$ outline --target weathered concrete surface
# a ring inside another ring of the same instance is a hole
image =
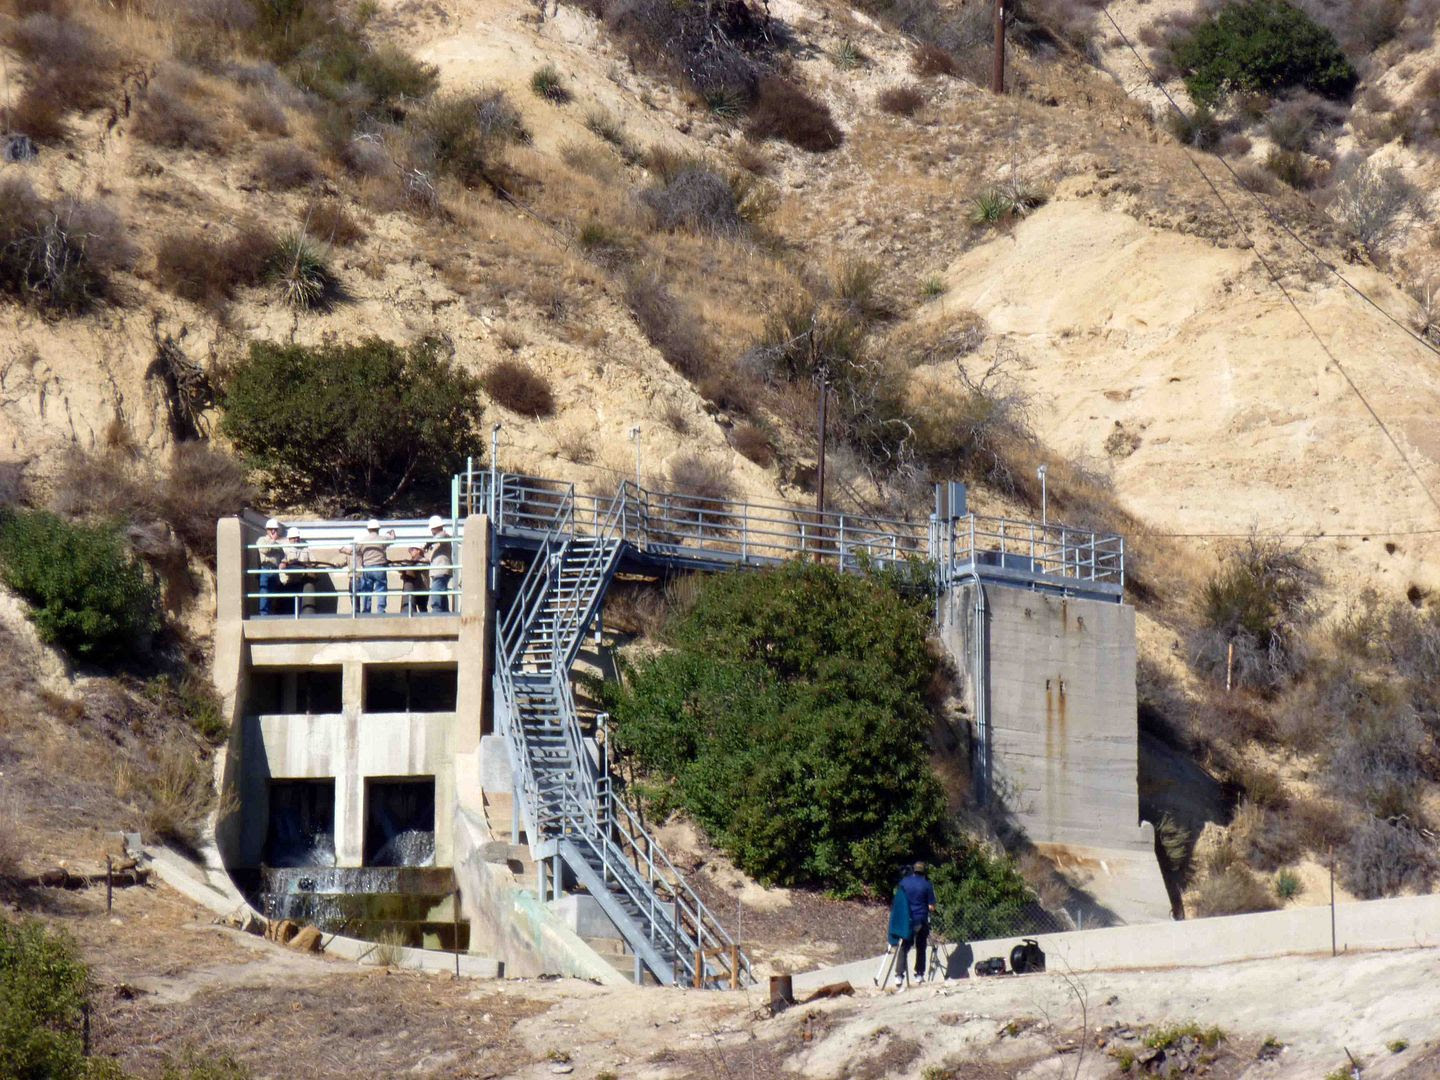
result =
[[[518,886],[506,863],[493,858],[499,839],[491,834],[482,816],[463,811],[455,817],[455,873],[461,896],[463,914],[470,924],[470,950],[502,958],[509,976],[565,975],[594,980],[604,985],[621,986],[629,982],[533,893]]]
[[[1123,922],[1169,918],[1170,904],[1154,854],[1153,827],[1139,821],[1135,615],[1128,605],[999,586],[967,584],[951,591],[941,602],[941,638],[965,676],[968,711],[975,733],[976,788],[1001,801],[1037,846],[1079,872],[1080,883]]]
[[[1207,967],[1218,964],[1296,954],[1328,954],[1331,947],[1330,907],[1316,906],[1253,914],[1098,929],[1034,936],[1046,953],[1048,969],[1074,972],[1176,967]],[[1335,910],[1336,947],[1341,953],[1440,946],[1440,895],[1395,898],[1338,905]],[[797,992],[842,980],[870,986],[880,963],[880,957],[794,975]],[[1019,938],[976,941],[957,948],[947,975],[965,978],[976,960],[997,956],[1007,957]]]

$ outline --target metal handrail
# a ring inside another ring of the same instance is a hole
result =
[[[338,611],[322,613],[327,617],[340,614],[338,601],[342,598],[350,599],[349,617],[360,616],[359,599],[366,595],[358,589],[359,575],[372,569],[387,573],[386,597],[393,593],[401,599],[402,607],[396,614],[458,614],[460,606],[462,563],[460,552],[461,536],[458,531],[443,540],[451,545],[448,573],[450,585],[443,589],[391,589],[388,583],[388,574],[415,570],[434,574],[435,567],[427,562],[387,562],[377,566],[366,566],[358,562],[353,552],[346,555],[344,562],[322,562],[314,559],[292,566],[247,566],[242,569],[242,579],[259,584],[264,576],[282,576],[302,579],[298,587],[273,589],[242,589],[242,598],[247,601],[279,601],[292,610],[276,617],[302,618],[303,606],[317,599],[334,599]],[[256,553],[257,562],[261,552],[296,551],[307,557],[313,552],[343,554],[337,549],[355,543],[352,523],[322,523],[307,525],[311,540],[259,540],[242,546],[242,550]],[[382,539],[386,547],[417,546],[435,542],[424,523],[398,523],[417,531]],[[451,600],[449,612],[418,612],[413,603],[405,605],[405,598],[446,596]],[[323,580],[342,575],[349,579],[346,589],[307,587],[307,579]],[[245,618],[260,617],[246,610]]]
[[[615,535],[639,551],[663,557],[708,559],[747,565],[771,564],[797,558],[829,561],[846,570],[876,563],[928,560],[934,564],[938,584],[952,579],[959,566],[1027,558],[1029,571],[1042,576],[1124,586],[1124,540],[1120,536],[1059,524],[1039,523],[971,514],[955,521],[919,522],[832,510],[820,511],[772,501],[736,501],[672,491],[652,490],[626,480],[617,496],[621,511]],[[500,473],[502,518],[497,527],[515,536],[547,534],[552,518],[543,508],[562,499],[556,482],[537,477]],[[576,495],[572,485],[565,489],[576,534],[605,535],[615,500],[600,496]],[[488,484],[488,476],[471,473],[457,479],[467,505],[475,505]]]

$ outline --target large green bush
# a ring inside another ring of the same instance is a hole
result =
[[[1229,91],[1256,91],[1272,95],[1298,86],[1332,98],[1343,97],[1353,89],[1359,77],[1331,32],[1286,0],[1234,0],[1174,45],[1175,60],[1184,72],[1190,95],[1201,104],[1212,105]]]
[[[61,646],[76,657],[102,662],[138,653],[159,626],[159,589],[142,565],[132,557],[116,526],[73,523],[45,511],[11,510],[0,513],[0,578],[31,605],[30,617],[43,641]]]
[[[86,1075],[87,1062],[83,1055],[82,1012],[86,997],[87,970],[66,938],[50,932],[38,921],[12,923],[0,916],[0,1080],[68,1080]]]
[[[927,612],[890,583],[796,562],[773,572],[720,575],[702,581],[694,606],[667,626],[668,651],[628,666],[623,684],[606,687],[618,744],[747,872],[768,883],[824,886],[843,894],[872,889],[887,895],[900,864],[943,845],[945,798],[928,764],[926,688],[937,663],[927,647]]]
[[[348,507],[383,508],[414,489],[440,481],[483,452],[477,379],[457,367],[440,342],[427,339],[407,347],[372,338],[355,343],[316,346],[257,342],[225,382],[221,428],[252,466],[266,473],[272,492],[283,501],[334,499]]]

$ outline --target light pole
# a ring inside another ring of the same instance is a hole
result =
[[[629,429],[629,437],[635,442],[635,482],[637,489],[641,487],[641,444],[640,439],[641,429],[640,425],[636,424]]]
[[[501,422],[496,422],[492,425],[491,444],[490,489],[489,497],[490,501],[489,511],[492,524],[495,520],[495,515],[498,502],[498,448],[499,436],[502,426]]]
[[[1042,529],[1046,528],[1048,524],[1048,501],[1046,480],[1047,472],[1047,466],[1043,464],[1037,468],[1037,476],[1041,484],[1042,518]]]

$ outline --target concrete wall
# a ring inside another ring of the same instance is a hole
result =
[[[1139,826],[1134,611],[1130,606],[992,585],[984,586],[986,677],[977,677],[975,648],[977,588],[973,583],[952,591],[942,602],[941,638],[965,675],[972,723],[983,703],[988,719],[988,773],[976,781],[1002,800],[1035,843],[1153,851],[1151,832]],[[977,745],[974,761],[983,762],[986,756]],[[976,700],[977,689],[984,688],[985,702]]]
[[[462,811],[455,817],[455,872],[461,895],[463,914],[470,924],[470,951],[502,958],[508,976],[564,975],[595,980],[604,985],[627,985],[627,980],[531,891],[518,887],[504,860],[508,844],[492,836],[482,816]]]
[[[268,821],[268,785],[272,779],[335,778],[337,865],[358,867],[362,863],[366,780],[375,777],[434,776],[436,788],[436,865],[453,866],[453,820],[457,807],[480,806],[479,746],[483,724],[490,649],[489,528],[483,516],[466,520],[461,547],[461,615],[245,619],[241,569],[251,554],[244,549],[258,534],[259,521],[225,519],[217,527],[217,609],[215,682],[231,732],[220,774],[227,810],[217,821],[217,844],[228,867],[251,868],[260,864]],[[363,703],[366,666],[377,665],[455,665],[458,692],[454,712],[366,713]],[[249,706],[253,672],[315,667],[341,668],[341,712],[327,715],[259,713]]]
[[[1046,954],[1048,970],[1076,972],[1166,967],[1195,967],[1294,954],[1326,954],[1331,948],[1330,907],[1319,906],[1264,913],[1110,928],[1035,936]],[[1335,908],[1335,941],[1339,952],[1440,946],[1440,896],[1428,895],[1343,904]],[[795,990],[803,992],[834,981],[848,980],[857,985],[870,985],[881,962],[878,957],[794,976]],[[1006,957],[1019,938],[978,941],[957,948],[947,975],[965,978],[975,961],[994,956]],[[877,915],[877,936],[883,932],[883,923]]]

